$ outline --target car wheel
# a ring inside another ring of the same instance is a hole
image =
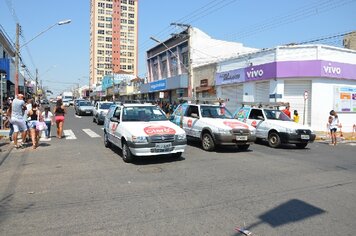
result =
[[[210,151],[214,150],[215,146],[214,140],[213,139],[211,135],[209,134],[211,133],[204,133],[202,137],[202,148],[206,151]]]
[[[182,152],[177,152],[179,153],[173,153],[172,156],[174,159],[180,159],[182,155]]]
[[[129,148],[126,142],[124,142],[122,146],[122,157],[124,162],[128,163],[132,162],[134,157]]]
[[[309,143],[298,143],[297,142],[296,147],[301,149],[305,148],[308,144]]]
[[[246,151],[250,146],[250,144],[245,144],[243,145],[238,145],[238,149],[242,151]]]
[[[104,132],[104,146],[108,148],[110,148],[112,145],[108,138],[108,136],[107,132]]]
[[[281,142],[281,140],[279,134],[276,132],[271,132],[268,137],[268,142],[270,147],[276,148],[280,146]]]

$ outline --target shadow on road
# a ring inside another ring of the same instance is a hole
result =
[[[287,202],[280,205],[262,214],[258,217],[260,220],[244,228],[252,232],[253,228],[254,228],[261,224],[265,223],[269,224],[273,228],[279,227],[283,225],[293,223],[304,220],[307,218],[314,217],[321,214],[324,214],[326,211],[317,207],[300,200],[296,199],[292,199]],[[232,236],[246,235],[241,233],[237,233]],[[258,235],[263,235],[263,232],[259,232]]]

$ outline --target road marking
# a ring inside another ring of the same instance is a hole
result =
[[[78,118],[82,118],[82,116],[79,116],[75,114],[75,117]]]
[[[92,138],[100,137],[102,137],[90,129],[81,129]]]
[[[65,130],[63,131],[65,138],[66,139],[77,139],[72,130]]]

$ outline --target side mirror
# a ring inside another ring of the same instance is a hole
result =
[[[199,119],[199,118],[198,114],[194,113],[191,113],[191,117]]]
[[[112,117],[111,116],[110,121],[119,123],[119,119],[116,117]]]

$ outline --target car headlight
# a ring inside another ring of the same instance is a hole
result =
[[[221,134],[231,134],[231,130],[229,129],[218,128],[218,132]]]
[[[286,128],[287,133],[296,134],[297,133],[296,129],[287,128],[287,130]]]
[[[135,143],[148,143],[148,140],[146,136],[132,136],[132,141]]]
[[[251,135],[256,135],[256,129],[251,129],[250,132]]]
[[[182,134],[180,134],[176,135],[178,141],[179,140],[185,140],[186,138],[186,134],[184,133]]]

